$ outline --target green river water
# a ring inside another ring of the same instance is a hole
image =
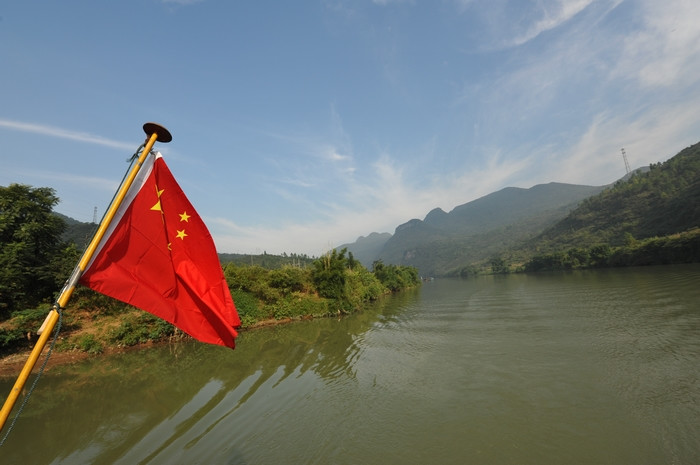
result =
[[[356,315],[338,319],[311,320],[246,332],[240,336],[236,350],[189,342],[96,358],[45,373],[0,452],[0,464],[580,464],[700,464],[700,265],[689,265],[531,275],[489,276],[468,280],[437,280],[425,283],[420,289],[389,298]],[[4,399],[15,379],[1,379],[0,394]]]

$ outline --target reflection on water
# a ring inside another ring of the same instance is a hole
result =
[[[242,333],[236,351],[197,343],[187,343],[98,358],[74,366],[57,368],[44,375],[0,455],[2,463],[168,463],[227,463],[231,464],[326,463],[522,463],[643,464],[700,462],[700,387],[697,376],[700,357],[700,266],[686,266],[436,281],[424,285],[422,289],[385,300],[365,312],[347,318],[314,320]],[[0,381],[1,392],[8,392],[14,379]]]

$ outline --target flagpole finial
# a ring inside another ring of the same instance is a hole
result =
[[[148,122],[143,125],[143,130],[149,138],[153,133],[157,133],[157,142],[167,143],[172,141],[172,136],[168,130],[164,127],[156,123]]]

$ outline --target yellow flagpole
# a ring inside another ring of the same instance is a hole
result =
[[[91,259],[130,187],[156,141],[166,143],[171,141],[172,137],[167,129],[155,123],[145,123],[143,128],[147,135],[146,143],[136,162],[120,187],[103,220],[68,281],[66,283],[49,314],[39,330],[40,336],[30,355],[18,377],[0,412],[0,431],[2,430],[26,382],[42,352],[59,318],[59,310],[66,306],[81,276]]]

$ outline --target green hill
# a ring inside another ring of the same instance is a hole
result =
[[[654,164],[645,173],[636,173],[599,194],[586,200],[566,217],[517,249],[503,252],[510,264],[517,267],[519,258],[526,257],[521,263],[526,271],[532,271],[598,267],[700,262],[700,142],[685,149],[664,163]]]
[[[89,243],[97,229],[98,225],[94,223],[85,223],[56,212],[52,213],[62,219],[66,223],[66,228],[61,237],[62,240],[66,242],[71,242],[75,244],[79,250],[85,249]]]
[[[618,247],[631,241],[674,234],[700,227],[700,142],[685,149],[666,162],[652,165],[648,171],[635,174],[625,181],[621,181],[597,195],[585,200],[565,218],[536,237],[528,243],[529,248],[540,251],[560,250],[569,247],[589,247],[599,243]]]

